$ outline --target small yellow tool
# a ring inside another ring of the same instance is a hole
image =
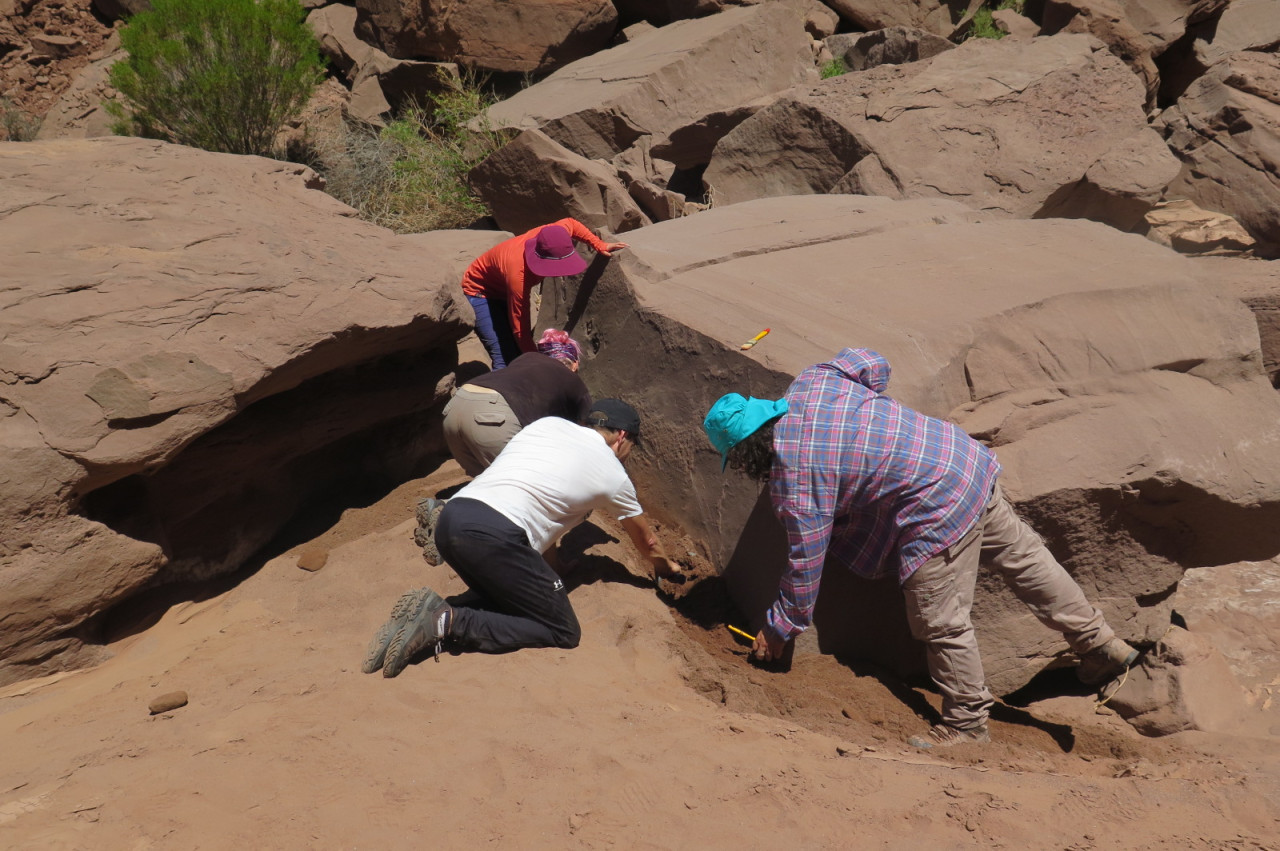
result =
[[[740,346],[740,350],[748,350],[770,333],[771,328],[767,328],[748,341]]]
[[[730,624],[726,624],[727,628],[734,633],[750,641],[754,642],[756,637]]]

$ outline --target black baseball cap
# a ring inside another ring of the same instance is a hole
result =
[[[618,399],[602,399],[594,402],[587,419],[588,425],[626,431],[634,442],[639,442],[640,422],[640,417],[638,413],[632,406]]]

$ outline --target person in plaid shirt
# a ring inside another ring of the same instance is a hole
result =
[[[753,657],[764,662],[780,657],[787,642],[810,626],[824,565],[836,563],[868,579],[896,575],[904,592],[911,633],[925,644],[930,673],[943,697],[942,722],[908,742],[922,748],[990,741],[987,721],[991,703],[970,613],[979,563],[990,563],[1043,624],[1062,633],[1081,661],[1078,673],[1089,684],[1104,684],[1136,662],[1137,651],[1118,637],[1034,531],[1018,517],[997,482],[1001,467],[992,453],[953,424],[921,414],[884,395],[891,374],[888,362],[873,350],[845,348],[831,361],[809,367],[796,377],[782,400],[747,399],[734,392],[715,402],[704,422],[704,431],[725,462],[769,483],[773,507],[786,529],[790,553],[777,596],[753,645]]]

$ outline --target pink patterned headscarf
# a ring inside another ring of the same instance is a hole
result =
[[[578,342],[571,338],[567,332],[557,329],[547,329],[536,344],[538,351],[555,359],[579,362],[581,355],[581,348]]]

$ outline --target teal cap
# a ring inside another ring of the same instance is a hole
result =
[[[766,425],[787,413],[788,405],[786,399],[768,400],[744,397],[736,393],[731,393],[722,397],[712,405],[704,420],[703,428],[712,445],[722,454],[722,472],[727,464],[728,453],[736,445]]]

